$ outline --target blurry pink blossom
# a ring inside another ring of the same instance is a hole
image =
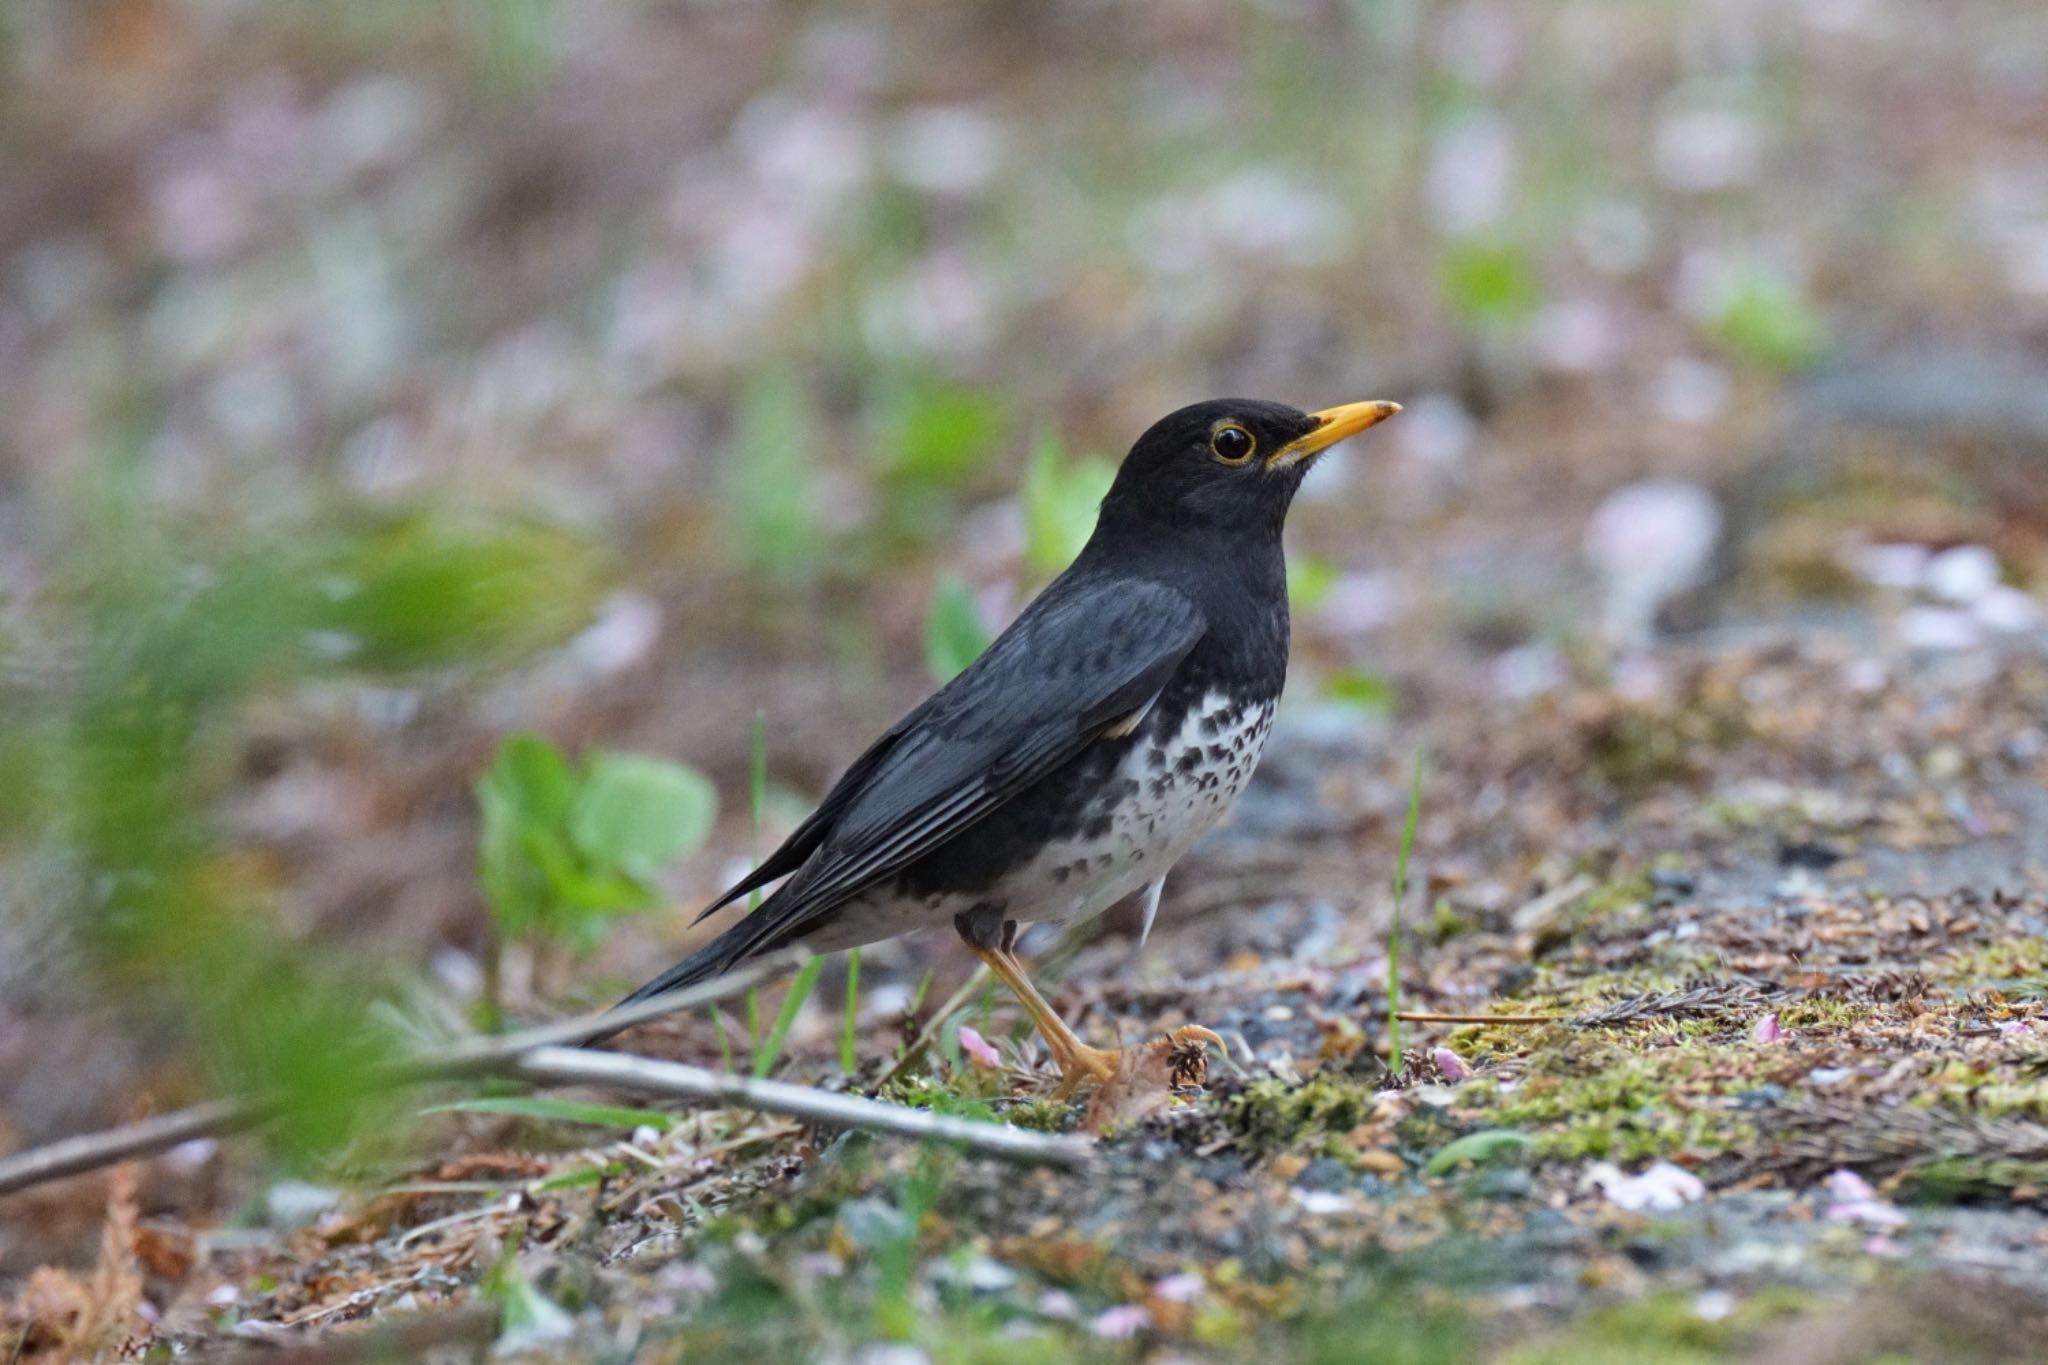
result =
[[[1837,1200],[1846,1201],[1873,1200],[1878,1197],[1876,1191],[1859,1173],[1846,1169],[1837,1169],[1828,1175],[1824,1183],[1829,1194]]]
[[[1151,1324],[1151,1314],[1146,1308],[1136,1305],[1121,1305],[1105,1310],[1092,1321],[1091,1330],[1096,1337],[1111,1340],[1128,1339]]]
[[[1829,1221],[1852,1223],[1881,1234],[1904,1227],[1909,1221],[1906,1215],[1892,1203],[1880,1198],[1870,1183],[1854,1171],[1838,1168],[1825,1179],[1824,1186],[1833,1201],[1824,1214]]]
[[[2030,1022],[2023,1020],[2007,1020],[1999,1022],[1996,1026],[1998,1033],[2004,1037],[2010,1037],[2028,1035],[2034,1032]]]
[[[1454,1051],[1446,1047],[1439,1047],[1432,1050],[1431,1057],[1436,1067],[1446,1081],[1455,1084],[1470,1078],[1473,1073],[1471,1067]]]
[[[1001,1060],[995,1048],[976,1030],[970,1026],[962,1025],[957,1032],[961,1048],[980,1065],[991,1068],[1000,1068]]]
[[[1784,1040],[1786,1035],[1775,1013],[1763,1016],[1752,1029],[1752,1040],[1759,1044],[1775,1044]]]
[[[1201,1278],[1191,1273],[1183,1272],[1162,1278],[1153,1285],[1152,1294],[1163,1301],[1177,1303],[1192,1303],[1201,1296],[1205,1287]]]

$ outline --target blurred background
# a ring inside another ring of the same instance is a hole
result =
[[[1453,693],[1514,706],[1588,674],[1653,690],[1657,639],[1813,621],[1909,649],[1967,652],[2038,628],[2048,508],[2048,10],[2020,1],[1301,0],[820,5],[599,0],[8,0],[0,38],[0,1151],[246,1083],[334,1092],[377,1048],[345,1046],[374,999],[415,1030],[493,993],[519,1014],[595,1004],[673,958],[687,915],[609,913],[692,905],[779,835],[866,740],[976,647],[1079,546],[1114,460],[1152,418],[1206,396],[1403,401],[1405,415],[1317,470],[1291,531],[1298,642],[1286,726],[1398,774],[1413,753],[1397,736]],[[939,943],[870,958],[897,1010]],[[671,818],[651,835],[588,813],[644,799]]]

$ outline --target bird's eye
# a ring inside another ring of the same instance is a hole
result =
[[[1242,427],[1233,423],[1223,423],[1213,430],[1210,442],[1212,452],[1218,460],[1230,465],[1240,465],[1249,460],[1256,447],[1255,438]]]

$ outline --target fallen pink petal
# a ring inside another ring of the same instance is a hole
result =
[[[1473,1073],[1471,1067],[1454,1051],[1445,1047],[1438,1047],[1431,1052],[1432,1059],[1439,1072],[1447,1082],[1454,1084],[1470,1079]]]
[[[1195,1274],[1183,1272],[1164,1277],[1155,1283],[1152,1289],[1153,1296],[1167,1302],[1182,1303],[1191,1303],[1201,1296],[1205,1287],[1202,1279]]]
[[[957,1032],[962,1050],[983,1067],[1000,1068],[1002,1064],[996,1049],[974,1028],[963,1024]]]
[[[1777,1016],[1774,1012],[1761,1018],[1753,1028],[1752,1037],[1754,1042],[1767,1045],[1781,1042],[1786,1036]]]
[[[1091,1330],[1096,1337],[1108,1340],[1128,1339],[1149,1326],[1152,1322],[1150,1311],[1140,1305],[1120,1305],[1106,1310],[1096,1317],[1091,1324]]]
[[[1859,1173],[1846,1169],[1837,1169],[1826,1176],[1825,1187],[1830,1196],[1839,1201],[1859,1201],[1874,1200],[1878,1198],[1876,1190]]]

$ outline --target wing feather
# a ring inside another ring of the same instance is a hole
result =
[[[830,910],[950,840],[1065,763],[1156,697],[1207,628],[1199,610],[1186,595],[1162,584],[1082,585],[1061,593],[1050,588],[971,667],[909,715],[857,760],[810,819],[755,874],[722,896],[713,910],[778,875],[796,874],[761,906],[730,930],[729,962],[800,937]]]

